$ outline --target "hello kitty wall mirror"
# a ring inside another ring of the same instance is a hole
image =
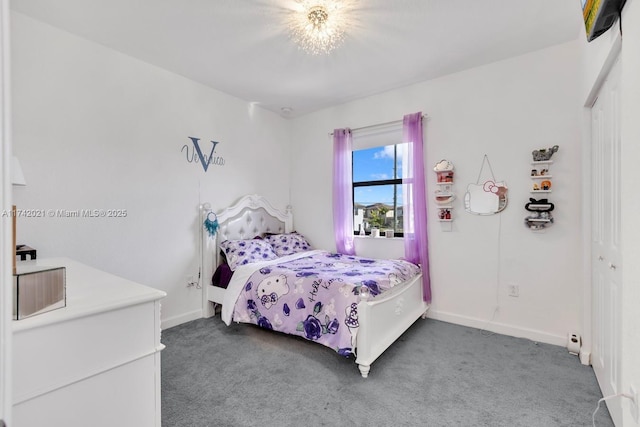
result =
[[[504,210],[507,205],[507,187],[504,181],[496,181],[492,168],[487,155],[485,153],[476,184],[475,182],[468,185],[464,200],[465,210],[471,214],[482,215],[491,215],[496,214]],[[483,170],[486,163],[490,172],[490,176],[483,176]]]

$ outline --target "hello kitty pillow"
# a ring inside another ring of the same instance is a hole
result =
[[[312,247],[303,235],[293,232],[294,233],[266,235],[265,240],[270,243],[277,256],[280,257],[297,253],[311,250]]]
[[[219,245],[222,252],[223,252],[232,271],[235,271],[238,266],[258,262],[272,260],[278,257],[271,246],[267,241],[260,239],[253,239],[249,240],[226,240]]]

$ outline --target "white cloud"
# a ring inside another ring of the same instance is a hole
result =
[[[394,145],[390,145],[388,146],[383,147],[383,149],[375,153],[374,154],[374,159],[383,159],[387,158],[392,159],[394,158]]]
[[[383,180],[390,179],[389,175],[385,173],[380,173],[376,174],[372,174],[371,176],[373,180]]]

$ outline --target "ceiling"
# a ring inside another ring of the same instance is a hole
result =
[[[242,99],[262,106],[286,117],[295,117],[355,99],[544,48],[578,38],[581,31],[581,2],[577,0],[352,0],[351,24],[343,45],[328,55],[312,56],[298,49],[288,36],[287,18],[295,6],[296,0],[13,0],[11,9]]]

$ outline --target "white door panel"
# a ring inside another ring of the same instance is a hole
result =
[[[620,343],[621,277],[622,264],[620,246],[621,230],[620,195],[620,106],[619,85],[620,67],[617,60],[606,79],[592,108],[592,180],[591,185],[592,201],[592,332],[593,330],[592,362],[595,373],[604,395],[620,393],[621,363]],[[615,424],[620,425],[622,416],[620,402],[615,400],[606,402]]]

